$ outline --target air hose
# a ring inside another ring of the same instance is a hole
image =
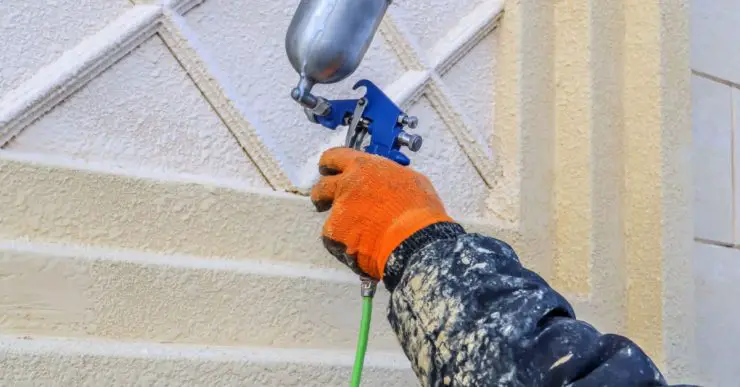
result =
[[[362,310],[361,321],[355,357],[350,387],[359,387],[367,348],[372,312],[372,301],[377,287],[377,283],[371,279],[363,277],[361,284],[362,306]]]

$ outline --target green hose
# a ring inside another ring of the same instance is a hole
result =
[[[359,387],[362,373],[365,355],[367,348],[372,312],[372,301],[375,290],[375,283],[372,283],[372,291],[363,293],[362,313],[361,322],[357,346],[350,387]],[[369,285],[363,283],[363,287]]]

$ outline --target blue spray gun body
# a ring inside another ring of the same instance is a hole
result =
[[[375,154],[389,159],[405,166],[410,164],[409,158],[400,151],[401,146],[406,146],[414,152],[419,150],[422,144],[422,138],[418,135],[406,133],[403,128],[407,126],[414,128],[417,122],[416,118],[407,116],[400,108],[375,85],[368,80],[361,80],[354,85],[353,90],[364,86],[367,92],[362,98],[358,99],[328,101],[328,111],[323,115],[317,115],[309,110],[307,114],[311,120],[333,130],[342,125],[349,125],[345,145],[357,149],[361,149],[368,153]],[[369,144],[363,148],[364,138],[369,135]]]

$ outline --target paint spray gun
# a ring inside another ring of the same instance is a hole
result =
[[[304,111],[310,121],[334,130],[339,126],[348,126],[346,146],[361,150],[366,134],[370,135],[368,147],[363,148],[366,152],[383,156],[406,166],[411,162],[399,149],[404,146],[415,152],[423,145],[421,136],[404,131],[405,127],[416,128],[417,118],[408,116],[370,80],[361,80],[354,85],[353,90],[363,86],[367,92],[363,98],[346,100],[328,100],[310,93],[315,84],[329,84],[339,82],[353,73],[360,64],[389,5],[392,0],[301,0],[286,35],[286,51],[291,64],[300,77],[297,87],[292,90],[291,97],[304,107]]]
[[[413,129],[418,125],[417,119],[406,114],[370,80],[359,80],[352,89],[365,88],[365,95],[358,99],[330,100],[310,93],[315,84],[330,84],[342,81],[353,73],[359,66],[392,0],[301,0],[288,29],[285,41],[286,51],[291,64],[300,77],[298,84],[291,92],[291,97],[302,106],[309,121],[333,130],[340,126],[348,126],[346,135],[345,146],[382,156],[405,166],[410,164],[410,159],[399,150],[405,147],[416,153],[422,146],[422,137],[405,131],[406,127]],[[378,284],[370,278],[361,278],[361,293],[363,300],[362,318],[351,386],[359,386],[367,343],[372,309],[372,300]],[[368,134],[370,143],[363,147]]]

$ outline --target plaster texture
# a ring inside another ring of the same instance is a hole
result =
[[[415,168],[426,175],[431,180],[450,214],[457,217],[466,216],[473,218],[479,218],[486,213],[485,196],[488,190],[479,177],[478,173],[468,159],[464,151],[457,143],[453,135],[448,131],[430,102],[427,98],[421,98],[408,112],[428,124],[418,129],[414,132],[433,140],[426,143],[423,152],[414,155],[413,161]]]
[[[308,122],[301,108],[290,97],[290,90],[298,83],[298,76],[289,63],[284,50],[285,32],[290,22],[296,3],[291,1],[245,3],[229,0],[208,0],[186,13],[185,19],[207,51],[210,60],[215,62],[240,100],[245,102],[258,134],[277,157],[291,179],[296,182],[303,178],[297,173],[314,153],[318,153],[334,133],[330,130]],[[314,91],[331,99],[357,97],[362,91],[352,91],[351,86],[359,79],[368,78],[381,87],[386,87],[399,77],[404,70],[396,56],[379,35],[374,40],[361,66],[354,75],[339,84],[328,86],[317,86]]]
[[[138,342],[129,343],[88,340],[53,339],[25,336],[20,338],[5,336],[0,339],[0,359],[4,367],[0,382],[5,385],[91,386],[110,385],[163,385],[196,386],[230,385],[251,386],[336,386],[345,384],[351,371],[353,358],[351,352],[336,352],[313,350],[288,350],[257,348],[234,349],[214,347],[200,347]],[[405,359],[383,353],[368,353],[363,374],[363,386],[413,386],[417,382]]]
[[[302,112],[288,96],[289,91],[297,82],[297,76],[284,55],[284,33],[292,15],[292,3],[269,3],[248,6],[225,0],[209,0],[186,12],[184,19],[203,50],[205,57],[216,66],[239,100],[245,101],[244,114],[255,125],[255,129],[267,148],[273,152],[291,181],[302,189],[308,188],[318,175],[314,167],[318,154],[330,144],[337,144],[340,135],[307,122]],[[451,194],[443,194],[453,214],[470,218],[484,218],[487,211],[484,204],[487,186],[465,154],[469,150],[454,144],[460,140],[441,115],[446,114],[448,107],[432,104],[431,109],[423,97],[426,90],[420,89],[418,95],[408,100],[389,92],[411,112],[420,111],[418,132],[426,137],[425,145],[418,154],[412,154],[413,166],[424,171],[435,171],[432,181],[440,187],[460,186]],[[355,74],[336,85],[316,87],[315,92],[331,98],[346,98],[361,95],[351,91],[352,84],[362,78],[367,78],[391,91],[407,89],[408,72],[435,61],[438,53],[446,53],[440,46],[458,47],[465,44],[467,39],[484,37],[459,38],[455,33],[458,24],[451,16],[442,28],[435,28],[437,35],[424,34],[425,38],[434,39],[435,46],[418,45],[414,31],[401,19],[392,27],[385,23],[371,45],[365,60]],[[484,42],[472,45],[477,49],[460,51],[459,58],[444,63],[459,73],[474,71],[484,73],[485,78],[478,78],[475,93],[450,92],[441,104],[453,104],[466,115],[492,109],[493,69],[491,47],[487,49]],[[470,126],[477,134],[477,147],[488,149],[488,137],[493,131],[489,113],[469,120]],[[460,16],[466,16],[481,2],[471,2],[464,7],[456,8]],[[449,156],[440,159],[432,157],[443,145],[449,147]],[[389,21],[404,12],[394,4],[389,11]],[[246,36],[242,26],[246,24],[258,26]],[[437,171],[454,168],[459,174],[444,174]],[[473,190],[463,189],[457,177],[469,184]],[[244,71],[244,63],[250,63],[256,71]],[[263,14],[277,15],[267,23]],[[488,150],[486,161],[491,162],[492,153]],[[434,4],[434,9],[439,10],[442,4]],[[456,78],[449,83],[458,87]],[[494,39],[490,34],[487,43]]]
[[[494,153],[492,148],[494,132],[489,129],[493,127],[494,97],[494,88],[489,86],[495,84],[495,71],[491,68],[495,66],[495,51],[498,44],[498,32],[488,35],[470,50],[470,54],[461,59],[457,64],[442,75],[442,79],[447,86],[451,96],[458,105],[460,110],[469,118],[477,142],[483,145],[487,157],[494,159]]]
[[[389,9],[391,16],[407,31],[411,33],[413,38],[425,52],[431,50],[444,38],[445,34],[457,24],[459,20],[474,10],[481,2],[474,0],[459,0],[452,3],[446,0],[433,0],[418,4],[407,2],[394,2]]]
[[[299,266],[270,265],[263,262],[243,261],[240,265],[219,260],[171,255],[144,254],[133,251],[104,250],[49,244],[43,245],[5,241],[0,244],[0,331],[8,334],[110,339],[224,346],[241,346],[297,348],[353,349],[356,339],[356,328],[361,306],[357,301],[357,281],[340,270],[317,270]],[[400,351],[395,335],[382,317],[373,326],[370,350]],[[374,304],[378,311],[386,310],[388,294],[381,290]]]
[[[532,260],[534,269],[547,278],[576,305],[576,312],[590,319],[602,330],[625,334],[636,341],[653,357],[673,383],[691,382],[696,374],[691,256],[692,214],[689,45],[688,2],[643,2],[630,0],[598,3],[582,1],[544,3],[525,1],[508,2],[501,24],[497,52],[494,148],[499,176],[491,194],[492,212],[516,224],[522,233],[522,255],[541,257]]]
[[[288,94],[298,78],[284,57],[283,37],[295,3],[284,1],[249,4],[230,0],[174,1],[136,1],[99,32],[86,32],[87,38],[11,92],[0,96],[0,235],[0,286],[23,290],[0,293],[7,316],[0,320],[2,372],[10,382],[56,380],[77,384],[174,382],[188,385],[250,383],[259,385],[344,384],[349,376],[357,319],[357,279],[329,257],[317,239],[325,216],[315,212],[305,194],[315,176],[318,154],[343,136],[308,123]],[[412,155],[413,165],[431,176],[452,214],[470,231],[493,235],[512,244],[528,266],[544,276],[573,302],[578,313],[602,330],[629,335],[651,354],[673,383],[694,382],[694,274],[690,259],[692,246],[689,42],[687,1],[647,2],[637,0],[544,2],[538,0],[457,2],[431,0],[413,6],[395,1],[358,74],[340,84],[315,89],[328,97],[348,97],[351,82],[364,76],[378,83],[400,104],[421,118],[418,131],[426,136],[423,151]],[[414,384],[381,317],[375,319],[366,379],[371,385]]]
[[[0,25],[2,29],[0,36],[0,47],[4,47],[0,53],[0,96],[19,86],[22,82],[30,78],[42,67],[52,62],[66,50],[70,49],[86,36],[97,32],[133,5],[128,0],[63,0],[51,2],[41,1],[10,0],[0,3]]]
[[[129,170],[112,171],[109,165],[74,162],[47,156],[41,157],[4,151],[0,160],[0,178],[7,184],[0,192],[0,237],[6,239],[29,238],[33,240],[65,244],[70,243],[162,253],[175,253],[206,257],[221,257],[235,260],[252,258],[306,264],[314,266],[340,268],[335,259],[329,258],[318,238],[326,215],[317,213],[307,197],[258,189],[221,180],[169,174],[134,174]],[[505,236],[512,244],[517,245],[517,231],[493,224],[462,220],[462,224],[471,231]]]
[[[154,36],[30,126],[5,147],[10,150],[43,154],[56,154],[82,160],[109,164],[120,168],[154,170],[164,173],[184,173],[244,181],[255,187],[269,187],[260,173],[209,104],[203,98],[198,90],[158,36]]]

